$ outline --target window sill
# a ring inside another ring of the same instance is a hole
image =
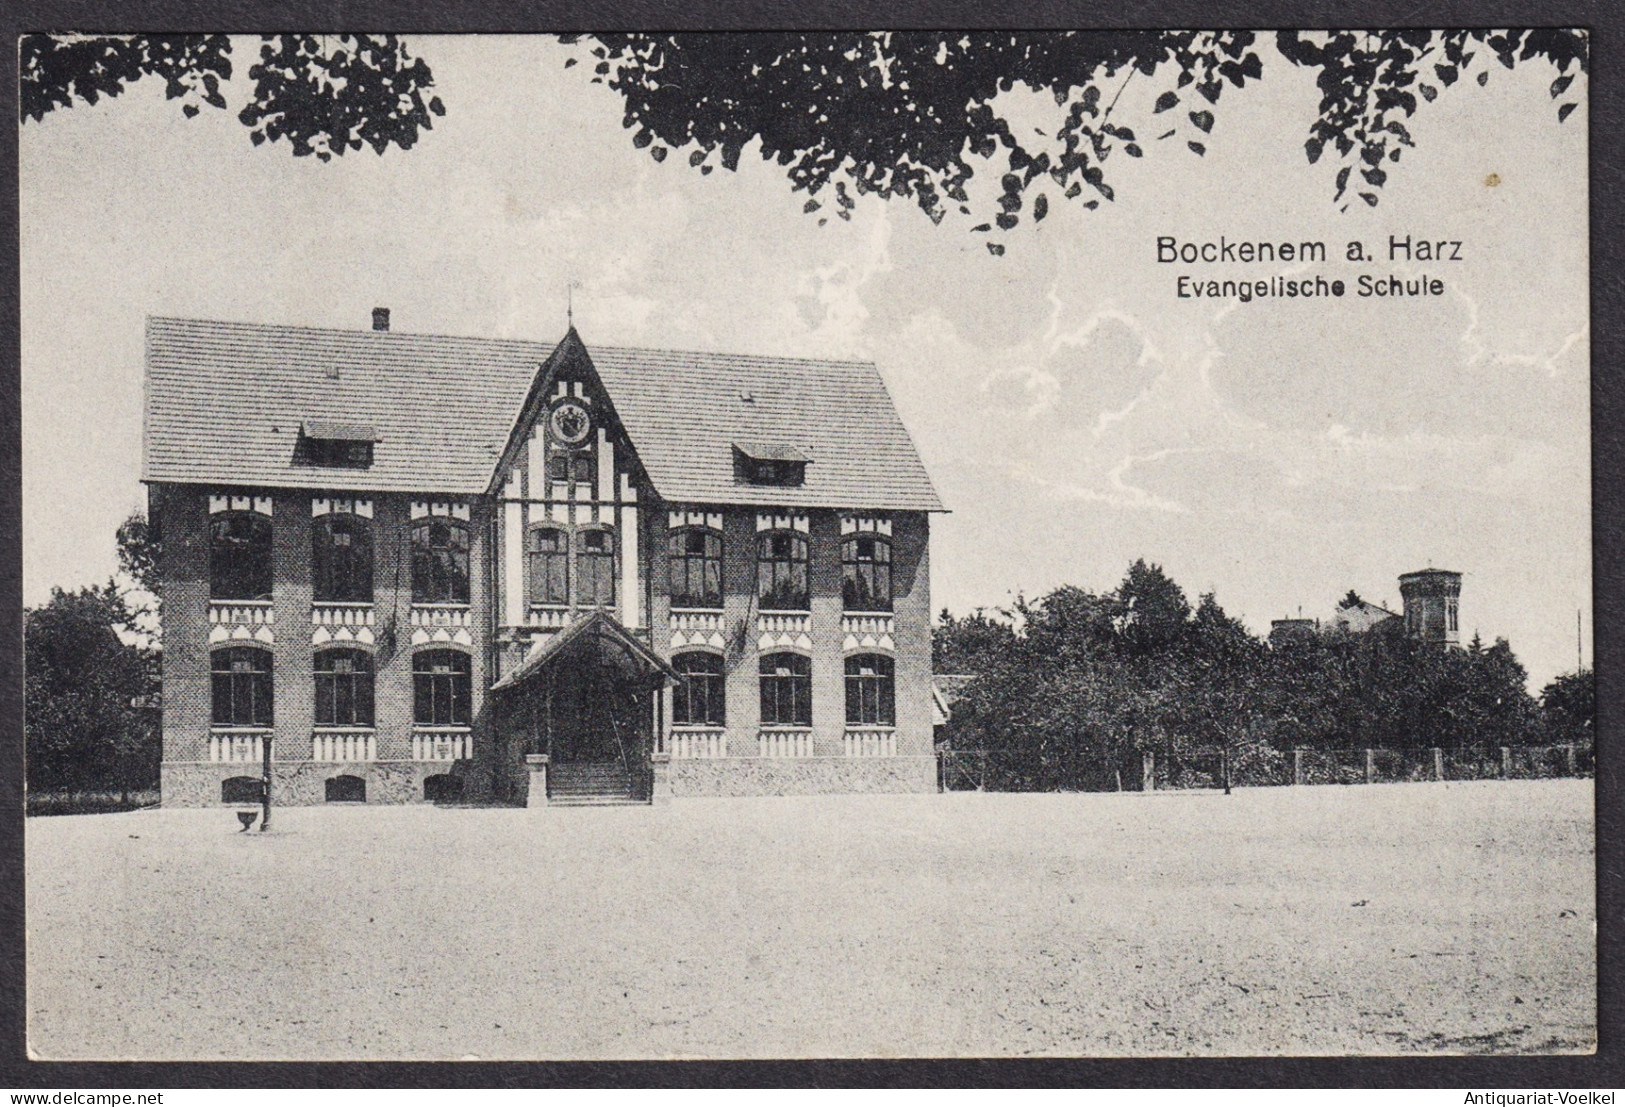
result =
[[[372,735],[376,733],[376,726],[360,725],[329,725],[317,724],[312,727],[313,733],[338,735],[345,734]]]
[[[679,606],[674,605],[669,609],[672,615],[720,615],[725,613],[724,607],[720,605],[714,606]]]
[[[414,723],[413,728],[414,733],[470,733],[472,729],[469,724],[448,724],[442,725],[436,724]]]

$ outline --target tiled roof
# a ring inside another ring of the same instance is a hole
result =
[[[153,318],[148,321],[144,479],[151,481],[473,494],[485,491],[536,373],[554,346],[535,342]],[[588,346],[588,352],[656,490],[672,502],[943,510],[874,364]],[[367,470],[338,470],[293,464],[300,425],[313,421],[366,425],[378,435],[373,464]],[[804,486],[761,488],[735,484],[732,449],[737,440],[798,449],[810,459]]]

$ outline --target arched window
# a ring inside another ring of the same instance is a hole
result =
[[[759,535],[757,541],[757,565],[760,608],[766,610],[784,610],[803,611],[809,608],[808,575],[808,544],[803,536],[791,532],[767,532]]]
[[[342,775],[325,780],[325,801],[330,803],[337,802],[349,802],[364,803],[366,799],[366,784],[362,778],[352,775]]]
[[[421,521],[411,529],[413,603],[426,604],[467,604],[469,600],[469,532],[467,527],[457,521],[436,518]]]
[[[841,546],[844,608],[848,611],[892,611],[891,545],[886,538],[873,535],[858,535],[843,542]]]
[[[238,776],[222,780],[221,791],[222,802],[229,804],[258,804],[263,802],[263,781],[258,777]]]
[[[883,655],[857,655],[845,659],[846,723],[850,726],[895,726],[895,684],[893,659]]]
[[[211,600],[268,600],[272,598],[271,521],[258,513],[232,512],[215,515],[211,520],[210,577]]]
[[[685,683],[676,686],[673,695],[673,723],[679,725],[725,726],[725,683],[723,657],[703,650],[676,654],[672,660],[673,668],[685,677]]]
[[[371,603],[373,599],[373,556],[371,530],[368,519],[346,512],[319,516],[312,523],[313,598],[316,602]]]
[[[604,607],[612,606],[614,602],[614,535],[607,530],[581,530],[577,535],[577,600],[580,604]]]
[[[236,726],[269,727],[273,725],[272,669],[273,661],[271,651],[255,647],[232,647],[215,650],[211,653],[212,687],[212,721],[214,726]]]
[[[426,650],[416,654],[413,659],[414,723],[423,726],[471,726],[471,662],[468,654],[453,650]]]
[[[316,653],[314,659],[315,681],[315,701],[314,724],[319,727],[370,727],[374,725],[374,675],[371,655],[359,649],[327,649]]]
[[[765,726],[811,726],[811,662],[806,656],[790,653],[764,655],[760,660],[761,723]]]
[[[722,608],[722,573],[723,539],[719,532],[705,528],[694,527],[674,530],[668,540],[669,555],[671,606],[681,608]]]
[[[555,528],[541,527],[529,531],[529,554],[530,600],[531,604],[562,605],[569,603],[568,580],[568,550],[566,532]]]

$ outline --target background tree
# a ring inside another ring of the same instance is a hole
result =
[[[1583,668],[1573,672],[1560,675],[1543,688],[1540,698],[1541,727],[1546,740],[1554,744],[1574,744],[1591,748],[1595,739],[1595,682],[1593,670]]]
[[[127,805],[131,789],[156,787],[160,744],[153,714],[137,704],[158,690],[151,655],[120,636],[133,618],[115,582],[69,592],[55,588],[47,604],[24,612],[26,780],[29,792],[118,790]]]
[[[1141,560],[1131,565],[1117,589],[1100,595],[1070,585],[991,617],[982,612],[958,621],[945,612],[937,630],[936,657],[970,677],[947,728],[952,749],[987,751],[992,787],[1029,789],[1137,787],[1142,753],[1153,750],[1169,784],[1219,784],[1221,755],[1227,755],[1243,784],[1289,780],[1288,758],[1297,747],[1332,754],[1369,748],[1411,753],[1410,768],[1432,764],[1424,751],[1436,746],[1470,758],[1473,751],[1545,741],[1554,728],[1583,729],[1584,723],[1539,722],[1524,670],[1505,641],[1455,650],[1410,638],[1399,620],[1389,620],[1362,634],[1331,630],[1265,645],[1207,593],[1192,610],[1182,589],[1158,567]],[[1583,688],[1571,681],[1548,691],[1547,719],[1585,719]]]

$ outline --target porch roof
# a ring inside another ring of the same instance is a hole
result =
[[[673,667],[605,611],[600,609],[576,621],[534,647],[517,667],[492,686],[492,692],[507,691],[529,681],[569,651],[573,644],[591,637],[618,645],[637,666],[652,674],[658,674],[664,681],[681,682],[685,679]]]

